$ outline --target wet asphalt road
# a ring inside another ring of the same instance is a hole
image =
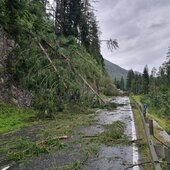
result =
[[[92,170],[123,170],[130,165],[138,163],[139,159],[138,149],[136,145],[134,144],[130,145],[117,145],[110,147],[104,146],[106,145],[101,145],[100,148],[99,155],[97,159],[91,158],[91,160],[89,159],[86,165],[87,169]],[[117,120],[124,122],[126,126],[125,131],[124,133],[128,136],[130,140],[134,140],[136,139],[136,135],[135,124],[130,104],[129,98],[127,97],[118,97],[114,99],[109,102],[114,102],[119,104],[123,104],[125,105],[119,107],[115,110],[114,111],[100,110],[98,112],[97,120],[99,125],[104,125],[113,123],[115,121],[119,121]],[[131,169],[135,170],[139,170],[139,167],[134,167]]]
[[[104,145],[100,145],[99,150],[97,157],[91,156],[85,161],[81,169],[84,170],[123,170],[130,165],[137,163],[139,160],[138,149],[134,143],[130,145],[117,145],[108,147]],[[104,131],[102,125],[111,124],[115,121],[123,121],[126,126],[124,133],[128,136],[130,140],[136,140],[136,133],[134,120],[130,104],[129,97],[117,97],[109,100],[113,102],[124,105],[117,107],[114,111],[100,110],[97,111],[96,122],[95,120],[94,125],[76,130],[76,133],[82,133],[88,136],[98,135]],[[16,164],[8,169],[10,170],[55,170],[55,168],[63,166],[63,165],[71,163],[75,161],[80,161],[84,158],[83,151],[84,147],[80,144],[73,144],[65,148],[66,149],[48,154],[42,154],[41,156],[32,158],[31,160],[27,162],[22,165]],[[72,142],[76,140],[76,136],[74,135],[68,139]],[[140,167],[134,167],[133,170],[138,170]]]

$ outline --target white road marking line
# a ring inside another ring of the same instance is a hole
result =
[[[10,168],[10,166],[7,166],[1,169],[2,170],[6,170]]]
[[[135,164],[137,164],[139,160],[139,154],[137,146],[136,146],[134,142],[132,148],[133,155],[133,159],[132,163]],[[131,120],[132,134],[132,140],[136,140],[137,138],[136,130],[135,125],[133,112],[131,111],[130,110],[131,115],[129,116],[131,116]],[[134,170],[139,170],[141,169],[137,166],[132,168]]]

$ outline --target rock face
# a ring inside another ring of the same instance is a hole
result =
[[[11,92],[12,99],[11,99],[13,103],[21,107],[29,107],[31,104],[32,98],[33,96],[31,92],[27,90],[21,90],[16,87],[13,85],[12,85],[10,90]]]
[[[7,64],[6,66],[7,57],[12,50],[13,50],[16,45],[15,41],[11,39],[10,39],[1,26],[0,27],[0,102],[12,102],[17,105],[21,107],[26,107],[30,106],[32,99],[32,93],[27,90],[19,89],[17,87],[10,83],[11,81],[12,75],[8,73]]]
[[[7,34],[6,34],[1,26],[0,27],[0,100],[5,101],[7,101],[9,98],[9,86],[8,81],[10,76],[7,72],[6,65],[7,55],[14,47],[15,42],[14,41],[9,39],[8,37],[7,39]]]

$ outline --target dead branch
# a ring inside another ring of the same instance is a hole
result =
[[[137,142],[142,140],[141,137],[140,139],[132,140],[129,142],[133,143],[137,143]]]
[[[46,44],[47,46],[54,50],[55,50],[55,49],[51,44],[46,41],[47,40],[42,39],[42,41],[41,39],[42,43]]]
[[[118,49],[119,47],[118,43],[116,39],[114,40],[110,39],[108,40],[101,40],[101,42],[106,42],[107,44],[108,49],[112,51],[113,51],[114,48],[116,51],[117,47]]]
[[[53,63],[51,59],[48,54],[44,48],[41,44],[42,43],[38,43],[39,46],[41,50],[42,50],[46,57],[49,62],[54,69],[57,74],[58,74],[59,78],[61,77],[58,72],[57,68],[56,67]],[[65,83],[64,81],[63,83],[65,87],[66,89],[67,87]]]
[[[61,55],[68,63],[69,61],[69,63],[72,67],[73,68],[75,73],[78,74],[78,75],[83,81],[93,92],[98,98],[99,96],[99,98],[104,104],[105,102],[100,96],[91,86],[87,81],[87,80],[84,79],[83,76],[78,73],[77,72],[75,68],[73,66],[69,58],[65,55],[61,53]],[[38,43],[38,44],[48,60],[56,72],[58,73],[57,69],[50,58],[43,46],[42,47],[41,43]],[[44,42],[50,47],[54,50],[55,50],[49,43],[44,40],[42,41]],[[66,84],[64,82],[64,84],[66,88]]]
[[[57,137],[52,137],[54,138],[48,140],[52,141],[59,140],[63,140],[68,139],[68,136],[55,136]],[[44,140],[43,140],[37,143],[39,144],[36,145],[45,145],[43,144],[47,143],[48,139]]]
[[[100,96],[91,86],[82,76],[83,75],[78,74],[79,76],[89,88],[93,91],[96,96],[100,98],[100,99],[105,105],[105,102]]]
[[[132,168],[136,166],[141,166],[147,164],[152,164],[154,162],[148,161],[147,162],[143,162],[138,164],[129,165],[131,166],[125,168],[125,170],[131,169]],[[158,161],[154,163],[163,163],[170,164],[170,162],[162,161]],[[126,165],[128,164],[123,164]]]
[[[53,50],[55,51],[55,48],[45,40],[44,39],[41,41]],[[66,60],[68,60],[70,59],[63,54],[60,55]]]
[[[153,135],[154,138],[163,145],[169,149],[170,149],[170,146],[167,145],[156,137],[157,136]]]
[[[141,166],[147,164],[152,164],[152,162],[150,161],[146,161],[148,162],[143,162],[138,164],[134,164],[130,166],[125,168],[125,170],[131,169],[132,168],[136,166]]]
[[[93,65],[93,63],[92,63],[86,59],[77,51],[73,49],[72,49],[76,54],[87,62]]]
[[[96,138],[100,136],[98,135],[87,135],[83,136],[83,138]]]
[[[53,63],[46,51],[41,44],[42,43],[38,43],[39,46],[43,52],[50,63],[56,72],[58,73],[58,71],[54,64]],[[60,78],[60,75],[59,76]]]

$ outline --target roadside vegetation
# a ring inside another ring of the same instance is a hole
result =
[[[163,109],[155,107],[152,102],[153,99],[151,99],[149,98],[148,100],[147,96],[141,95],[139,96],[133,96],[134,99],[139,103],[142,108],[143,108],[143,104],[146,103],[147,103],[148,107],[148,111],[149,115],[148,113],[147,117],[154,120],[168,133],[170,133],[170,121],[169,116],[165,115],[167,114],[162,114],[164,113]],[[162,107],[164,107],[163,104]]]
[[[32,109],[26,109],[20,108],[11,104],[0,103],[0,134],[2,134],[17,130],[31,125],[31,120],[36,118],[38,116],[38,112]]]
[[[145,102],[148,106],[148,110],[149,114],[148,116],[156,121],[169,133],[170,133],[170,85],[170,48],[169,48],[165,62],[160,66],[159,71],[155,68],[152,69],[150,74],[147,66],[145,66],[143,73],[144,74],[137,73],[132,70],[129,71],[127,77],[127,81],[126,86],[127,84],[127,90],[132,93],[133,93],[135,101],[136,100],[142,107]]]

